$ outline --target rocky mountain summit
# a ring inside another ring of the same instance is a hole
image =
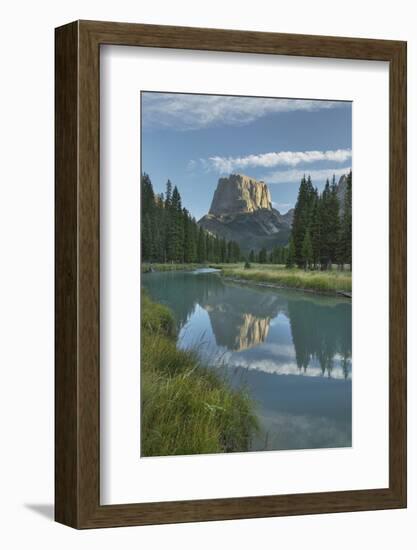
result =
[[[237,174],[233,174],[228,177],[220,178],[216,189],[213,198],[209,213],[214,216],[220,216],[230,214],[247,213],[251,213],[261,209],[271,210],[272,206],[270,193],[268,187],[263,181],[258,181],[245,175]]]
[[[199,225],[217,236],[238,242],[243,251],[258,250],[262,248],[270,250],[275,246],[284,246],[288,243],[292,221],[293,209],[284,215],[272,207],[270,192],[266,183],[242,174],[232,174],[228,177],[220,178],[213,198],[209,213],[199,220]]]

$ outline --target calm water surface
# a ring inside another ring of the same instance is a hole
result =
[[[308,294],[298,291],[274,290],[225,282],[214,270],[197,270],[193,272],[169,272],[142,275],[142,283],[148,290],[153,299],[169,306],[174,313],[179,327],[178,347],[196,349],[204,362],[219,370],[234,387],[245,386],[256,403],[262,433],[252,442],[252,450],[270,450],[344,447],[351,446],[351,302],[347,299]]]

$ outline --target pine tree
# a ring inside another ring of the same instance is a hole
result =
[[[143,260],[149,260],[153,259],[153,245],[152,232],[151,219],[148,213],[144,215],[142,225],[142,237],[141,241],[142,249],[141,251]]]
[[[226,241],[224,238],[220,240],[220,262],[222,263],[226,263],[227,259],[227,248]]]
[[[227,244],[226,258],[226,262],[231,263],[233,260],[233,254],[232,245],[232,241],[229,241]]]
[[[310,232],[312,247],[312,263],[315,269],[320,262],[321,246],[321,233],[322,235],[321,226],[321,200],[318,194],[317,190],[315,190],[315,195],[311,221]]]
[[[238,262],[240,259],[240,248],[238,244],[234,241],[229,241],[227,245],[227,261],[233,263]]]
[[[143,174],[141,178],[141,205],[142,209],[141,228],[141,254],[143,260],[151,259],[153,251],[152,226],[152,219],[154,214],[155,200],[152,184],[148,174]]]
[[[332,263],[337,262],[340,233],[339,201],[337,195],[337,184],[336,186],[335,176],[333,176],[332,184],[330,190],[330,195],[328,205],[328,233],[327,237],[329,249],[330,262]]]
[[[341,222],[338,257],[339,263],[343,270],[345,264],[349,264],[351,269],[352,259],[352,171],[350,171],[347,177],[347,182],[346,191],[344,199],[344,203],[343,214]]]
[[[169,209],[171,205],[172,191],[172,184],[170,180],[168,178],[166,186],[165,201],[165,208]]]
[[[302,257],[304,262],[304,266],[305,270],[307,270],[313,260],[313,249],[310,235],[310,231],[311,230],[307,229],[304,239],[302,247]]]
[[[153,210],[155,206],[155,197],[151,181],[148,175],[144,173],[141,179],[141,204],[142,214],[144,215],[148,214],[151,215]]]
[[[216,237],[214,237],[214,241],[213,250],[214,250],[213,255],[213,261],[217,263],[221,262],[220,261],[220,242],[218,238]]]
[[[205,233],[202,227],[200,227],[198,236],[197,257],[199,263],[204,263],[206,260],[207,251],[206,250],[206,244]]]
[[[184,207],[183,211],[184,227],[184,261],[187,263],[192,263],[196,261],[196,242],[195,235],[193,229],[193,222],[187,210]]]
[[[184,254],[184,238],[183,215],[180,195],[177,186],[175,186],[172,193],[170,208],[169,244],[169,248],[171,252],[171,258],[177,262],[183,262]]]
[[[329,235],[331,225],[330,204],[330,200],[331,192],[329,180],[327,178],[325,186],[320,199],[320,232],[321,230],[320,239],[320,262],[322,269],[326,269],[331,261],[331,245]]]
[[[262,248],[259,253],[259,263],[263,263],[261,264],[267,263],[267,252],[265,248]]]
[[[249,254],[249,262],[254,263],[255,261],[255,254],[254,250],[251,250]]]
[[[300,268],[303,264],[302,247],[306,231],[310,227],[316,195],[316,191],[313,187],[310,176],[307,178],[303,175],[299,189],[297,200],[294,211],[294,215],[292,227],[292,238],[294,242],[295,257],[295,261]]]
[[[293,238],[290,239],[290,240],[286,262],[286,268],[290,268],[294,267],[295,263],[295,247]]]

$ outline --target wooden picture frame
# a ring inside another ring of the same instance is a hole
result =
[[[77,21],[56,29],[56,66],[56,262],[55,473],[55,517],[57,521],[75,528],[91,528],[308,514],[401,508],[406,506],[406,42],[332,37],[87,21]],[[380,61],[389,62],[390,107],[389,150],[389,239],[389,487],[378,489],[201,500],[114,505],[100,505],[99,490],[100,401],[99,306],[99,201],[99,66],[100,46],[107,44],[182,49]]]

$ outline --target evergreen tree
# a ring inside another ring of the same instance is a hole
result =
[[[292,238],[294,243],[295,257],[295,262],[299,267],[303,267],[302,247],[306,231],[309,229],[311,223],[315,200],[317,191],[313,187],[310,175],[307,179],[304,175],[301,182],[295,207],[292,228]]]
[[[331,191],[329,180],[327,178],[325,187],[322,193],[320,203],[320,232],[321,230],[320,239],[320,262],[322,269],[326,269],[331,261],[331,241],[330,237],[331,221],[330,203]]]
[[[278,262],[286,266],[287,262],[289,251],[288,247],[283,247],[285,248],[281,248],[281,260],[282,261]]]
[[[286,252],[286,264],[294,263],[300,267],[306,266],[306,254],[310,251],[308,246],[311,242],[311,257],[308,261],[309,267],[328,269],[334,263],[341,265],[351,262],[351,238],[352,180],[351,171],[348,177],[347,187],[342,217],[340,213],[340,206],[337,194],[338,188],[334,175],[331,183],[327,180],[321,196],[313,186],[310,178],[302,177],[296,204],[291,235],[293,249],[288,248]],[[309,238],[305,237],[309,231]]]
[[[142,258],[151,258],[153,254],[152,224],[152,220],[154,213],[155,203],[155,199],[151,180],[147,174],[143,174],[141,181],[141,199],[142,213],[141,232],[142,236],[141,243],[141,248]]]
[[[172,196],[169,207],[168,245],[168,258],[176,262],[184,262],[184,231],[183,214],[180,195],[177,186],[175,186],[172,192]]]
[[[155,197],[151,181],[148,175],[146,173],[142,175],[141,184],[141,207],[143,213],[151,215],[155,206]]]
[[[187,263],[192,263],[196,261],[196,241],[193,229],[193,222],[187,210],[184,207],[183,211],[184,229],[184,261]]]
[[[153,236],[152,232],[151,219],[148,213],[144,215],[142,223],[142,237],[141,241],[142,245],[142,258],[153,259],[154,254],[153,253]]]
[[[170,180],[168,178],[166,186],[165,201],[165,208],[168,209],[169,209],[171,205],[172,191],[172,184]]]
[[[342,270],[345,264],[349,264],[351,269],[352,259],[352,171],[350,171],[347,177],[347,183],[345,196],[344,198],[343,213],[341,222],[338,259]]]
[[[227,259],[227,249],[226,240],[224,239],[220,239],[220,262],[222,263],[226,263]]]
[[[317,190],[315,190],[315,194],[310,231],[311,240],[312,246],[312,263],[315,269],[319,265],[320,261],[321,249],[321,237],[322,233],[321,226],[321,200],[318,194]]]
[[[206,253],[207,255],[206,246],[206,242],[205,233],[202,227],[200,227],[199,230],[198,240],[197,253],[197,259],[199,263],[204,263],[206,260]]]
[[[229,261],[233,263],[235,263],[239,261],[241,256],[240,252],[240,248],[237,242],[233,241],[229,241],[230,249],[230,254]]]
[[[329,249],[330,263],[337,263],[340,233],[340,226],[339,201],[337,195],[337,187],[335,179],[335,176],[333,176],[328,205],[328,215],[327,240]]]
[[[205,233],[206,239],[206,261],[212,262],[213,260],[213,245],[214,247],[213,239],[210,234],[207,232]]]
[[[233,260],[233,248],[232,241],[230,241],[227,243],[226,262],[231,263]]]
[[[286,261],[286,268],[290,268],[294,267],[295,263],[295,247],[293,238],[291,237],[289,245],[287,258]]]
[[[216,237],[215,236],[213,243],[214,241],[213,248],[214,252],[213,253],[213,261],[217,263],[220,262],[220,242],[218,238]]]
[[[303,242],[302,249],[302,257],[304,262],[304,266],[305,270],[307,270],[312,262],[313,260],[313,249],[310,235],[310,231],[311,230],[307,229]]]
[[[254,250],[251,250],[249,256],[249,262],[250,262],[254,263],[255,261],[255,254]]]
[[[259,263],[263,263],[261,264],[267,263],[267,252],[265,248],[262,248],[259,253]]]

